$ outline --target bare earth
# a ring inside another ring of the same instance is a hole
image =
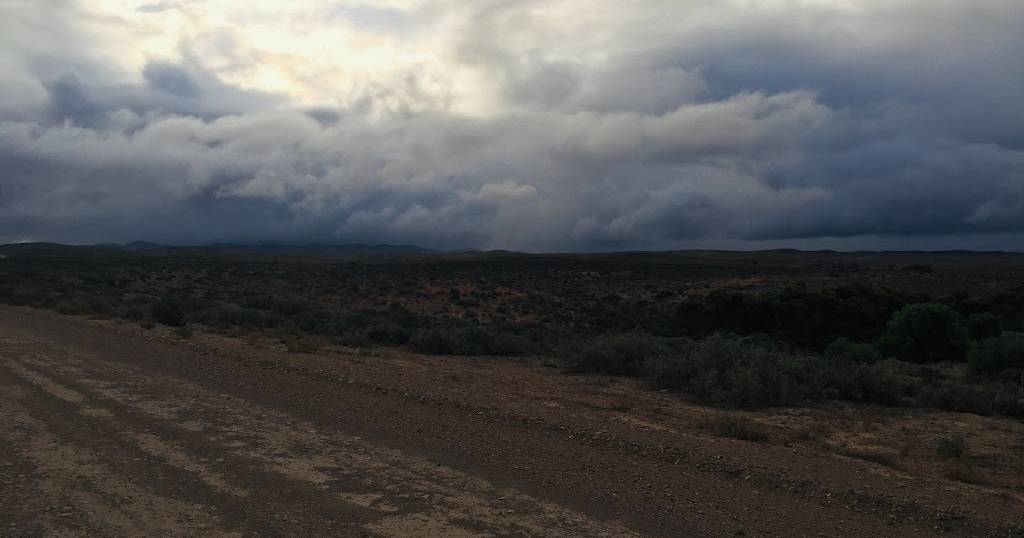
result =
[[[540,362],[414,356],[396,351],[339,350],[313,355],[290,354],[267,342],[200,334],[186,341],[161,328],[147,331],[125,322],[83,320],[25,308],[1,307],[0,312],[0,536],[317,535],[350,536],[1024,536],[1024,424],[1013,420],[947,413],[833,405],[743,414],[769,428],[769,441],[760,444],[715,436],[700,424],[727,413],[689,404],[674,395],[648,392],[623,379],[566,376]],[[952,432],[965,433],[973,459],[953,463],[935,455],[935,440]]]

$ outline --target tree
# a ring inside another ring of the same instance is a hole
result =
[[[975,371],[996,374],[1012,368],[1024,369],[1024,333],[1006,333],[1000,336],[984,339],[972,343],[968,355],[968,366]]]
[[[186,299],[178,295],[167,295],[152,305],[152,312],[154,320],[163,324],[176,327],[180,327],[186,325],[186,319],[189,309]]]
[[[919,303],[906,306],[894,313],[888,324],[886,333],[879,342],[880,349],[887,354],[905,361],[923,363],[950,361],[964,361],[968,345],[968,332],[959,315],[955,311],[944,305],[933,303]]]
[[[980,340],[999,336],[1003,331],[1002,322],[999,317],[989,312],[971,314],[967,319],[966,325],[968,329],[969,335],[971,340]]]

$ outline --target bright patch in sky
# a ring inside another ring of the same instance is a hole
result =
[[[1024,7],[1019,0],[720,0],[394,0],[390,1],[112,0],[0,0],[0,242],[26,237],[70,241],[379,241],[433,246],[569,250],[640,248],[802,246],[820,248],[1018,248],[1024,238],[1024,68]]]

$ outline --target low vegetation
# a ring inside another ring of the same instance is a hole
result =
[[[148,327],[158,324],[174,327],[184,339],[197,327],[234,336],[256,334],[277,339],[289,352],[310,353],[330,347],[400,346],[417,353],[483,356],[541,355],[561,362],[570,373],[637,377],[653,389],[677,392],[694,400],[721,407],[752,408],[837,400],[888,405],[931,406],[960,411],[1024,416],[1024,287],[986,275],[971,291],[929,264],[859,266],[835,261],[812,264],[763,254],[760,258],[677,259],[670,255],[614,255],[603,257],[441,257],[410,262],[241,261],[132,256],[116,259],[30,257],[0,260],[0,301],[55,310],[64,314],[129,319]]]
[[[631,340],[636,343],[632,353],[625,354],[621,364],[614,363],[608,350],[622,344],[620,338],[598,339],[580,346],[569,363],[573,370],[641,376],[651,388],[679,391],[703,402],[723,407],[746,408],[785,405],[796,405],[829,399],[837,399],[893,405],[898,405],[911,388],[908,383],[891,364],[863,364],[852,361],[778,349],[770,343],[744,337],[715,335],[704,339],[663,342],[654,337],[647,337],[647,342],[641,344],[642,338],[634,335]],[[637,355],[636,350],[647,350],[647,355]]]
[[[478,326],[473,327],[443,328],[434,328],[422,331],[410,340],[409,347],[414,351],[431,354],[509,356],[522,355],[528,352],[530,346],[526,340],[516,335],[491,331]]]
[[[951,434],[939,439],[936,445],[936,454],[941,457],[947,459],[954,459],[959,460],[967,457],[967,448],[965,438],[962,434]]]
[[[708,417],[699,424],[701,428],[719,437],[729,438],[752,442],[767,442],[769,438],[768,429],[760,423],[745,417],[732,415]]]

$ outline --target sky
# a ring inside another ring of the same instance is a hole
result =
[[[221,241],[309,243],[401,243],[437,248],[506,249],[549,252],[704,248],[909,249],[1024,250],[1024,7],[1022,0],[323,0],[0,0],[0,242],[43,241],[98,243],[146,240],[189,245]]]

